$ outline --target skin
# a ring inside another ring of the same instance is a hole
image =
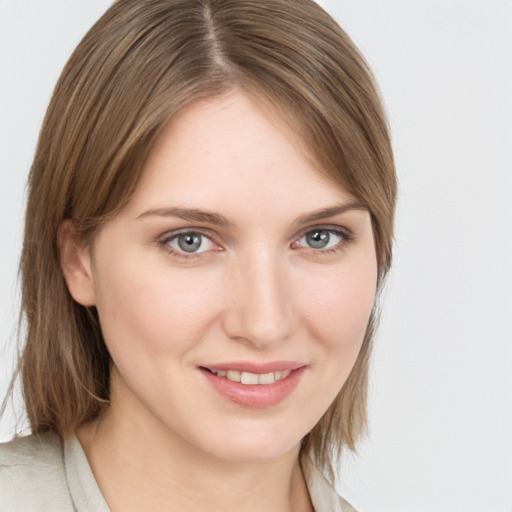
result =
[[[376,293],[377,267],[370,216],[345,189],[324,177],[295,135],[260,102],[236,90],[222,97],[193,103],[172,119],[152,151],[136,193],[118,215],[102,227],[91,248],[79,244],[68,222],[61,229],[61,254],[63,269],[71,294],[80,304],[97,306],[106,344],[112,356],[111,405],[100,420],[77,431],[99,486],[112,511],[151,510],[210,510],[279,511],[312,509],[298,461],[299,444],[328,408],[347,378],[359,352]],[[199,369],[201,365],[234,361],[262,362],[296,360],[307,366],[296,389],[280,403],[267,408],[249,408],[230,402],[213,388]],[[201,251],[186,259],[180,251],[176,232],[203,232]],[[168,213],[170,208],[195,209],[223,216],[226,226],[206,220],[188,220]],[[331,229],[328,249],[311,247],[305,235],[319,228]],[[350,203],[344,212],[319,214],[317,219],[304,219],[304,215]]]

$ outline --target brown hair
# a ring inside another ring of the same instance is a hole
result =
[[[51,430],[66,438],[81,423],[97,418],[109,398],[110,357],[104,343],[95,308],[80,306],[69,295],[59,264],[58,230],[63,221],[70,218],[78,235],[86,242],[125,204],[136,187],[149,152],[166,123],[188,103],[239,88],[262,98],[296,129],[325,172],[366,205],[371,213],[379,271],[379,288],[390,264],[396,191],[394,164],[386,122],[372,75],[357,49],[335,21],[311,0],[118,0],[88,32],[69,60],[56,87],[44,121],[30,175],[24,244],[21,262],[22,286],[22,308],[27,328],[26,343],[18,364],[28,417],[33,433]],[[342,390],[314,429],[302,441],[301,456],[309,455],[333,477],[333,456],[345,446],[353,449],[366,424],[366,398],[369,355],[377,314],[374,308],[357,362]]]

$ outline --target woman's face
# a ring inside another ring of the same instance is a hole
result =
[[[112,404],[119,418],[138,423],[141,429],[151,428],[201,452],[229,461],[262,461],[291,452],[319,420],[346,381],[359,352],[375,297],[377,268],[370,216],[344,188],[323,178],[294,135],[262,106],[242,93],[233,92],[220,98],[193,103],[172,120],[152,151],[140,183],[132,199],[116,217],[104,225],[94,243],[86,266],[106,343],[113,359]]]

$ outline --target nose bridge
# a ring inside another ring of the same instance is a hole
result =
[[[261,248],[257,251],[248,252],[240,256],[237,262],[237,270],[233,274],[234,281],[231,285],[230,309],[227,313],[226,326],[229,335],[234,338],[242,338],[261,348],[277,344],[289,337],[293,329],[294,314],[289,277],[285,263],[277,252],[268,247]]]

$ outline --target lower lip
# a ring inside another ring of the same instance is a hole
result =
[[[231,402],[246,408],[267,408],[278,404],[287,398],[295,389],[298,385],[306,367],[301,367],[291,372],[289,376],[272,384],[263,384],[247,385],[231,381],[224,377],[220,377],[213,374],[206,370],[200,369],[206,378],[219,393]]]

